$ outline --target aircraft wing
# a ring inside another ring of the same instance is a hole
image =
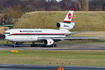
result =
[[[44,40],[48,39],[59,40],[74,40],[87,39],[99,39],[99,37],[39,37],[38,40]]]

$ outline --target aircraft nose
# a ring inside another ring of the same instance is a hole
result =
[[[6,35],[2,35],[2,38],[5,39]]]

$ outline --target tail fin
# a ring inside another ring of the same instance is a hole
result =
[[[74,10],[75,9],[71,8],[65,18],[63,22],[70,23],[72,19]]]

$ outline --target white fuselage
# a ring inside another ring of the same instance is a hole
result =
[[[4,33],[6,35],[5,39],[8,40],[12,42],[34,42],[38,41],[38,38],[41,37],[53,37],[51,38],[56,37],[66,37],[66,34],[70,33],[72,33],[68,31],[70,30],[63,30],[49,29],[11,29],[7,31]]]

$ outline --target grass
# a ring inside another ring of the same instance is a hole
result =
[[[5,40],[0,40],[0,44],[6,44],[8,42]]]
[[[58,22],[62,22],[66,15],[68,11],[37,11],[35,12],[29,12],[25,14],[20,18],[18,22],[15,23],[14,27],[19,28],[47,28],[56,29],[56,23]],[[103,11],[75,11],[74,14],[72,22],[75,22],[76,24],[75,28],[71,30],[74,31],[87,30],[91,29],[93,31],[105,31],[105,23],[104,18],[105,20],[105,14],[104,16],[105,12]]]
[[[60,51],[62,50],[58,51],[41,51],[43,50],[39,51],[41,50],[35,51],[31,50],[29,51],[19,51],[19,53],[10,53],[10,51],[0,51],[0,63],[11,64],[29,64],[44,65],[49,65],[50,62],[52,66],[53,65],[59,65],[56,63],[65,63],[62,65],[77,66],[100,66],[104,67],[105,65],[105,58],[104,54],[105,56],[105,51],[103,50],[84,50],[86,51],[82,50],[64,50]]]

